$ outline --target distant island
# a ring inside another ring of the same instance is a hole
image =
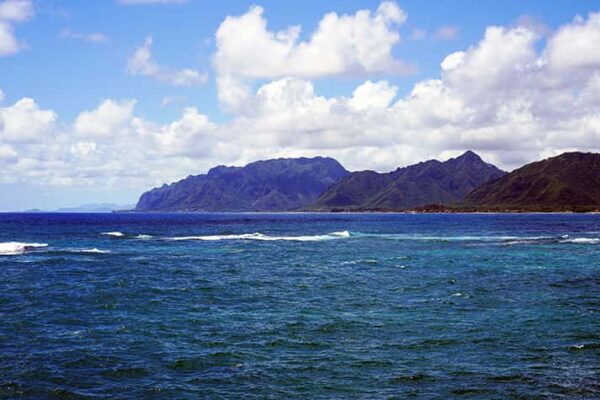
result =
[[[56,209],[51,210],[33,209],[27,210],[24,212],[31,213],[107,213],[124,210],[129,210],[136,205],[121,205],[110,203],[91,203],[89,204],[84,204],[77,206],[67,207],[63,207]]]
[[[446,161],[430,160],[384,173],[372,171],[349,172],[337,161],[327,157],[274,159],[254,162],[242,167],[217,166],[205,174],[193,175],[174,183],[150,190],[142,195],[133,211],[148,212],[184,211],[223,212],[257,211],[270,212],[300,211],[315,212],[529,212],[600,211],[600,154],[573,152],[528,164],[508,174],[483,160],[474,152],[468,151],[460,156]]]

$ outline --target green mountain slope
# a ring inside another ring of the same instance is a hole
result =
[[[573,152],[564,154],[544,160],[528,164],[493,182],[482,185],[471,192],[467,197],[464,205],[469,207],[492,208],[511,210],[551,211],[569,210],[581,208],[600,208],[600,154]]]
[[[316,211],[337,211],[402,210],[429,204],[450,204],[462,200],[472,189],[485,182],[499,178],[506,173],[485,162],[476,154],[469,150],[459,157],[443,162],[431,160],[382,174],[371,171],[353,172],[348,175],[325,191],[308,209]]]

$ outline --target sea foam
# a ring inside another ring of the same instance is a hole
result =
[[[104,250],[96,248],[92,248],[88,249],[72,250],[75,252],[85,253],[100,254],[108,254],[112,252],[108,250]]]
[[[30,250],[47,247],[49,245],[46,243],[36,243],[14,242],[0,242],[0,255],[15,255],[22,254]]]
[[[124,233],[117,231],[112,231],[110,232],[103,232],[102,235],[105,235],[113,237],[124,237],[125,235]]]
[[[600,238],[569,238],[571,239],[566,239],[560,241],[564,243],[585,244],[600,244]]]
[[[341,239],[350,237],[350,233],[347,231],[341,231],[337,232],[333,232],[328,234],[316,235],[288,236],[278,236],[266,235],[258,232],[254,233],[242,234],[219,235],[185,236],[168,238],[171,240],[183,241],[190,240],[211,241],[232,240],[246,240],[269,241],[304,241],[308,242]]]

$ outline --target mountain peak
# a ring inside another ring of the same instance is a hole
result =
[[[460,161],[472,163],[475,162],[483,162],[483,161],[480,156],[471,150],[468,150],[458,157],[455,158],[456,161]]]
[[[351,173],[336,184],[328,188],[309,208],[315,210],[401,210],[428,204],[449,204],[461,200],[473,189],[483,183],[502,177],[505,173],[492,165],[484,162],[478,155],[471,151],[467,151],[459,157],[451,159],[443,163],[436,160],[430,160],[398,169],[389,173],[361,172]]]

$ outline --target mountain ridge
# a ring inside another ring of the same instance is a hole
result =
[[[489,209],[542,211],[549,210],[571,210],[600,209],[600,153],[568,152],[556,156],[524,165],[496,181],[489,182],[476,188],[466,196],[465,201],[458,207],[485,208]]]
[[[436,160],[429,160],[397,169],[387,173],[378,173],[374,171],[360,171],[351,173],[329,188],[312,204],[305,209],[309,211],[399,211],[434,203],[441,204],[450,204],[461,200],[474,188],[484,182],[498,178],[507,173],[485,162],[475,153],[469,150],[460,156],[443,162]]]
[[[329,157],[317,157],[311,158],[301,157],[299,158],[283,158],[255,161],[243,167],[233,167],[221,165],[212,168],[205,174],[191,175],[179,181],[153,189],[142,194],[136,206],[135,211],[289,211],[314,201],[324,189],[349,173],[337,161]]]

